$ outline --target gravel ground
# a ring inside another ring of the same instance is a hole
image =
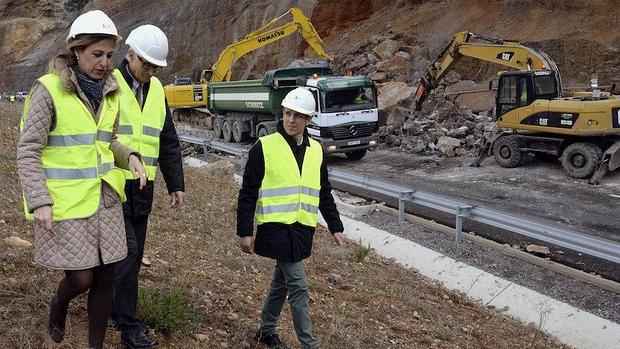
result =
[[[528,263],[524,261],[506,256],[496,250],[480,246],[468,241],[458,245],[448,235],[438,232],[431,231],[407,222],[400,224],[398,218],[383,212],[375,212],[357,219],[379,229],[385,230],[455,259],[526,287],[548,296],[620,324],[620,294],[600,289],[594,286],[577,281],[568,277]]]

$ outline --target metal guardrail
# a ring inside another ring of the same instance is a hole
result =
[[[620,264],[620,243],[588,235],[580,232],[557,226],[553,226],[530,219],[496,210],[474,205],[426,192],[396,185],[356,175],[349,172],[329,168],[330,181],[384,195],[399,200],[399,221],[403,223],[406,201],[443,212],[455,214],[455,227],[456,233],[455,240],[459,243],[462,239],[462,228],[464,218],[481,223],[569,249]],[[248,151],[225,143],[192,136],[178,135],[181,141],[201,145],[206,152],[207,148],[211,148],[238,156],[246,160]]]
[[[242,159],[247,160],[248,154],[248,150],[238,148],[229,144],[204,138],[186,135],[179,134],[178,137],[180,141],[200,145],[202,146],[205,154],[208,148],[214,149],[241,157]]]
[[[515,233],[563,247],[620,264],[620,243],[592,236],[566,228],[545,224],[532,219],[510,214],[500,211],[470,204],[426,192],[387,183],[359,176],[341,170],[329,169],[330,181],[363,189],[388,196],[399,200],[399,221],[404,222],[405,203],[409,202],[440,211],[454,214],[456,218],[455,226],[456,232],[455,241],[460,242],[462,238],[462,224],[464,218]]]

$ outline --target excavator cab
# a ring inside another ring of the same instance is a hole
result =
[[[552,70],[539,70],[537,71],[512,71],[501,74],[498,83],[498,91],[496,97],[496,102],[497,118],[514,109],[531,104],[534,100],[541,99],[549,100],[560,97],[560,92],[555,74]]]
[[[209,82],[210,81],[213,74],[213,70],[202,70],[200,74],[200,82],[204,84]]]

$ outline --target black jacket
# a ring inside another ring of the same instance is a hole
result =
[[[297,222],[289,225],[281,223],[267,223],[258,225],[254,247],[255,252],[259,255],[287,262],[297,262],[310,256],[315,227],[306,226]],[[253,236],[253,220],[260,187],[265,174],[263,150],[259,140],[250,151],[244,174],[242,187],[239,193],[237,216],[237,236]],[[343,226],[332,195],[325,160],[321,165],[321,185],[319,201],[319,208],[326,221],[331,233],[342,232]],[[301,170],[306,149],[309,145],[307,129],[304,133],[304,138],[302,144],[298,146],[293,138],[286,134],[281,122],[276,130],[283,135],[295,157],[299,171]]]
[[[177,191],[184,191],[184,181],[180,145],[169,108],[166,99],[166,115],[162,131],[160,134],[160,148],[159,152],[158,163],[169,193]],[[124,214],[132,217],[146,216],[150,213],[153,200],[153,193],[154,185],[153,181],[147,181],[146,187],[141,190],[139,188],[139,180],[126,180],[125,192],[127,196],[127,200],[123,205]],[[129,73],[127,66],[128,62],[125,58],[118,68],[130,88],[133,84],[133,79]],[[146,101],[150,85],[148,82],[143,85],[143,100]]]

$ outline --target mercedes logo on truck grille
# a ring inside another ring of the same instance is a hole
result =
[[[354,136],[357,135],[358,131],[355,126],[356,125],[351,125],[349,128],[349,130],[350,134]]]

